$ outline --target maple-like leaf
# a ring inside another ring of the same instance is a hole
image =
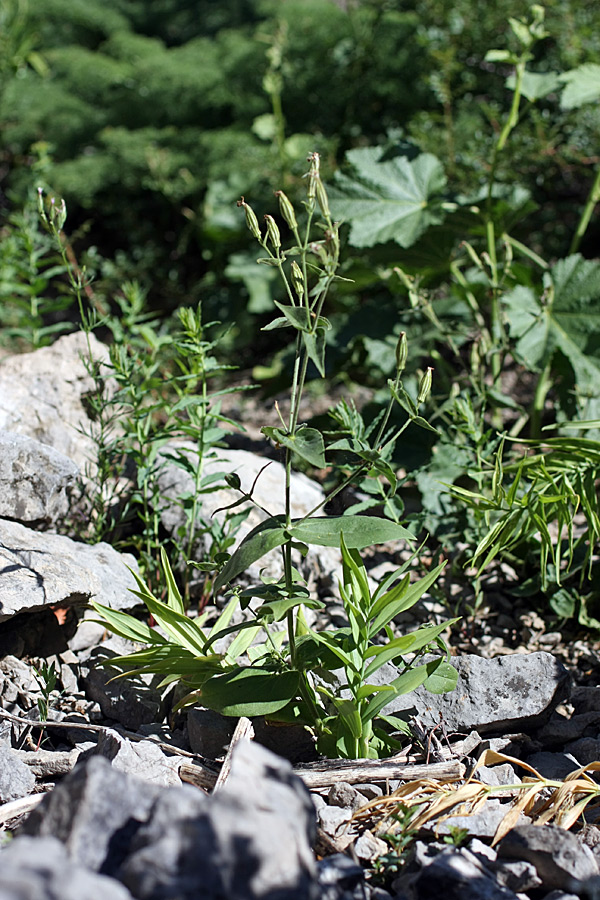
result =
[[[384,148],[368,147],[350,150],[345,157],[353,169],[350,174],[336,173],[334,184],[328,189],[334,218],[348,222],[351,227],[349,241],[354,247],[367,247],[393,240],[404,248],[413,245],[428,227],[443,221],[445,211],[441,208],[442,192],[446,185],[446,178],[440,161],[432,154],[424,153],[411,160],[404,155],[382,160]]]

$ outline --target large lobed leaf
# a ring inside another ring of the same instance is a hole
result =
[[[541,369],[556,351],[561,351],[571,364],[580,389],[596,391],[600,378],[600,263],[584,259],[581,255],[575,254],[557,262],[545,277],[546,294],[541,297],[530,288],[519,285],[506,295],[504,301],[511,337],[516,339],[516,352],[527,367],[533,370]]]
[[[350,244],[357,247],[369,247],[392,240],[405,248],[412,246],[429,226],[440,223],[445,216],[441,208],[441,194],[447,184],[441,162],[431,154],[421,154],[412,160],[402,156],[382,160],[383,147],[365,147],[348,151],[346,158],[353,168],[352,174],[336,173],[334,184],[328,189],[333,216],[350,223]]]

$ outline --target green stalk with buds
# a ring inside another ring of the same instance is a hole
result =
[[[338,430],[326,445],[327,434],[301,421],[302,397],[310,365],[325,378],[326,334],[331,325],[323,313],[332,284],[339,280],[340,248],[339,225],[332,220],[326,188],[321,179],[319,154],[308,156],[307,195],[300,214],[282,191],[277,191],[282,227],[272,215],[265,215],[263,226],[245,197],[239,200],[249,230],[264,252],[257,264],[276,267],[285,287],[285,302],[276,302],[277,314],[264,330],[291,329],[296,340],[288,417],[279,424],[261,430],[283,454],[285,503],[283,515],[271,515],[243,539],[216,577],[214,592],[229,591],[248,616],[241,624],[229,624],[230,613],[224,614],[209,634],[183,616],[166,557],[162,561],[169,590],[167,603],[162,603],[141,584],[138,594],[176,647],[165,647],[165,638],[147,635],[150,649],[110,662],[130,671],[165,672],[167,679],[187,682],[191,690],[180,706],[197,702],[231,716],[268,716],[279,721],[306,724],[314,731],[320,752],[349,758],[388,755],[400,746],[393,733],[406,729],[403,722],[382,712],[395,696],[423,684],[436,693],[453,689],[457,673],[441,654],[425,664],[421,656],[436,648],[446,651],[441,635],[450,623],[424,628],[395,639],[390,623],[396,615],[412,606],[437,579],[443,564],[412,585],[407,564],[389,576],[372,592],[359,551],[369,545],[414,538],[397,520],[367,515],[322,516],[322,506],[347,485],[368,475],[385,482],[387,499],[394,495],[398,481],[389,457],[395,443],[410,424],[432,429],[420,411],[432,388],[432,368],[423,374],[414,400],[401,384],[408,355],[408,336],[401,334],[396,351],[397,373],[389,383],[389,402],[384,414],[366,428],[356,410],[347,404],[337,410]],[[310,544],[340,548],[344,573],[340,589],[349,627],[325,633],[309,627],[306,610],[319,610],[324,604],[311,595],[297,566],[297,554],[305,556]],[[342,475],[339,486],[303,518],[292,517],[292,466],[295,455],[317,470],[337,462]],[[280,548],[284,575],[276,582],[266,580],[241,591],[233,586],[236,578],[268,552]],[[95,605],[107,625],[123,637],[139,631],[139,624],[123,614]],[[387,661],[398,665],[398,676],[385,686],[369,680]],[[215,653],[215,643],[230,634],[236,635],[225,656]],[[406,412],[403,425],[390,428],[391,412],[397,404]],[[233,506],[253,498],[241,490],[239,478],[232,476],[228,483],[241,494]],[[319,680],[316,672],[343,671],[336,688],[335,679]],[[253,644],[259,631],[265,634],[264,644]],[[285,224],[291,240],[285,241]],[[237,662],[245,654],[245,665]]]

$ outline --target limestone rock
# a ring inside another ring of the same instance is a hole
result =
[[[0,519],[0,566],[3,570],[2,593],[0,600],[0,622],[22,612],[30,612],[54,606],[74,606],[86,604],[93,599],[117,609],[129,608],[139,603],[129,589],[136,586],[128,567],[136,568],[135,558],[128,554],[120,554],[107,544],[88,545],[74,541],[65,536],[33,531],[18,523]]]
[[[6,431],[0,431],[0,516],[38,527],[47,527],[57,523],[69,512],[69,493],[75,484],[79,469],[72,460],[52,448],[30,437]]]

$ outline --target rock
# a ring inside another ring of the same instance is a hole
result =
[[[13,839],[0,853],[0,897],[4,900],[132,900],[130,892],[116,880],[92,872],[72,862],[60,841],[52,837],[36,838],[23,836]]]
[[[470,815],[454,815],[440,822],[433,821],[424,825],[423,830],[438,835],[451,834],[451,829],[466,829],[469,835],[481,838],[493,838],[500,824],[509,810],[510,806],[495,799],[488,799],[481,809]],[[519,821],[524,824],[531,822],[529,818],[521,813]]]
[[[563,753],[554,753],[547,751],[540,751],[527,757],[525,761],[539,772],[542,777],[550,779],[561,780],[574,771],[580,768],[580,763],[569,754]]]
[[[568,718],[556,712],[546,724],[536,735],[537,739],[547,748],[561,747],[565,744],[576,740],[584,736],[595,736],[600,728],[600,711],[592,711],[574,715]]]
[[[88,435],[92,425],[85,407],[85,397],[97,389],[82,359],[88,355],[87,339],[83,331],[59,338],[53,345],[29,353],[8,357],[0,362],[0,429],[25,435],[51,447],[74,462],[82,472],[90,471],[96,461],[96,445]],[[89,335],[90,346],[95,359],[105,363],[108,358],[108,349],[93,336]]]
[[[337,806],[354,812],[364,806],[366,801],[363,795],[350,784],[348,782],[340,781],[332,785],[328,793],[328,802],[330,806]]]
[[[83,681],[88,697],[98,703],[105,717],[117,721],[130,731],[137,732],[142,725],[161,721],[165,714],[167,706],[166,692],[157,688],[162,679],[161,675],[140,675],[133,678],[128,676],[114,680],[119,671],[99,664],[114,657],[130,653],[137,649],[133,644],[114,635],[91,652],[86,663],[89,668],[83,675]]]
[[[523,893],[541,886],[543,882],[538,875],[535,866],[531,863],[524,861],[508,861],[504,860],[494,865],[492,870],[497,880],[502,885],[517,893]]]
[[[1,804],[22,798],[30,793],[35,786],[35,776],[29,767],[8,747],[0,745],[0,800]]]
[[[79,470],[73,461],[49,446],[29,437],[5,431],[0,431],[0,516],[39,528],[52,526],[67,515],[69,508],[69,494],[75,485]]]
[[[584,737],[564,745],[565,754],[571,754],[578,762],[582,766],[600,760],[600,739],[591,737]]]
[[[153,804],[161,789],[113,769],[105,758],[96,756],[74,768],[54,789],[30,815],[20,831],[30,836],[58,838],[65,846],[72,861],[97,872],[101,870],[109,874],[116,870],[128,852],[132,838],[149,816]]]
[[[385,842],[367,830],[360,835],[353,846],[353,851],[358,859],[365,863],[371,862],[380,856],[388,852],[389,848]]]
[[[175,756],[168,757],[153,741],[139,741],[133,742],[128,740],[113,730],[107,728],[99,734],[97,745],[85,754],[85,759],[94,756],[101,756],[111,762],[113,769],[138,777],[150,783],[165,786],[181,786],[181,781],[178,773],[183,758]]]
[[[32,668],[21,660],[12,656],[7,656],[0,660],[0,705],[9,712],[20,713],[19,702],[39,689],[35,680]],[[23,708],[29,708],[33,705],[32,701],[27,706]]]
[[[130,854],[120,870],[119,877],[139,900],[173,897],[183,900],[219,900],[224,897],[273,900],[315,900],[319,895],[317,872],[311,848],[315,836],[313,808],[309,793],[288,764],[255,743],[242,741],[233,750],[230,777],[221,791],[207,799],[186,786],[164,791],[155,806],[151,820],[136,835]],[[185,791],[185,798],[193,798],[197,811],[182,803]]]
[[[453,692],[435,695],[421,688],[408,695],[399,696],[385,708],[387,714],[415,706],[422,722],[428,727],[439,726],[441,720],[447,732],[467,732],[474,728],[480,733],[537,730],[550,716],[554,709],[568,694],[569,679],[567,671],[561,662],[546,652],[541,651],[528,654],[518,654],[487,659],[470,654],[450,659],[458,672],[458,684]],[[384,682],[394,677],[395,667],[387,666],[379,670]]]
[[[501,840],[498,846],[498,858],[527,860],[534,865],[544,887],[548,890],[556,889],[568,891],[573,889],[574,884],[598,876],[598,867],[592,851],[572,834],[559,826],[549,825],[540,826],[526,825],[516,827]]]
[[[204,474],[235,473],[239,476],[242,489],[249,493],[253,488],[253,497],[258,505],[274,516],[285,512],[284,499],[285,471],[281,463],[269,460],[248,451],[223,448],[218,450],[218,458],[205,463]],[[161,501],[161,522],[169,534],[177,535],[179,530],[185,527],[185,517],[182,507],[182,499],[195,491],[192,475],[173,463],[165,466],[158,479]],[[305,559],[298,558],[297,563],[306,575],[329,587],[333,586],[333,575],[341,572],[341,556],[337,549],[311,546]],[[293,517],[302,517],[323,501],[324,495],[320,486],[301,474],[293,474],[291,485],[292,511]],[[226,513],[222,510],[240,498],[239,492],[229,488],[220,489],[202,494],[198,516],[209,523],[214,514],[215,519],[223,521]],[[280,550],[274,550],[250,565],[245,576],[249,582],[260,582],[260,574],[276,579],[282,577],[283,569]],[[248,507],[251,511],[237,533],[236,545],[254,528],[266,519],[266,514],[255,505],[246,503],[239,506],[236,512]],[[168,444],[161,450],[164,457],[181,454],[193,459],[192,444]],[[206,547],[200,546],[197,553],[198,559],[206,557]]]
[[[192,707],[187,714],[187,721],[188,739],[192,752],[206,758],[213,759],[222,758],[226,753],[235,729],[236,720],[230,717],[226,717],[215,711],[198,707]]]
[[[57,606],[84,605],[93,599],[116,609],[130,608],[139,603],[129,589],[135,587],[135,581],[127,567],[137,568],[133,555],[117,553],[109,544],[101,543],[92,546],[76,542],[65,536],[33,531],[15,522],[0,519],[0,564],[4,573],[0,623],[19,613]]]
[[[348,856],[341,853],[337,853],[319,860],[317,865],[319,884],[321,891],[321,900],[340,900],[349,896],[346,892],[358,888],[361,892],[365,889],[364,878],[364,871],[362,867]]]
[[[493,876],[474,854],[464,849],[458,851],[448,850],[437,855],[431,863],[423,868],[414,883],[414,892],[416,900],[432,900],[432,898],[442,897],[446,900],[517,900],[517,895],[511,890],[497,883]]]

